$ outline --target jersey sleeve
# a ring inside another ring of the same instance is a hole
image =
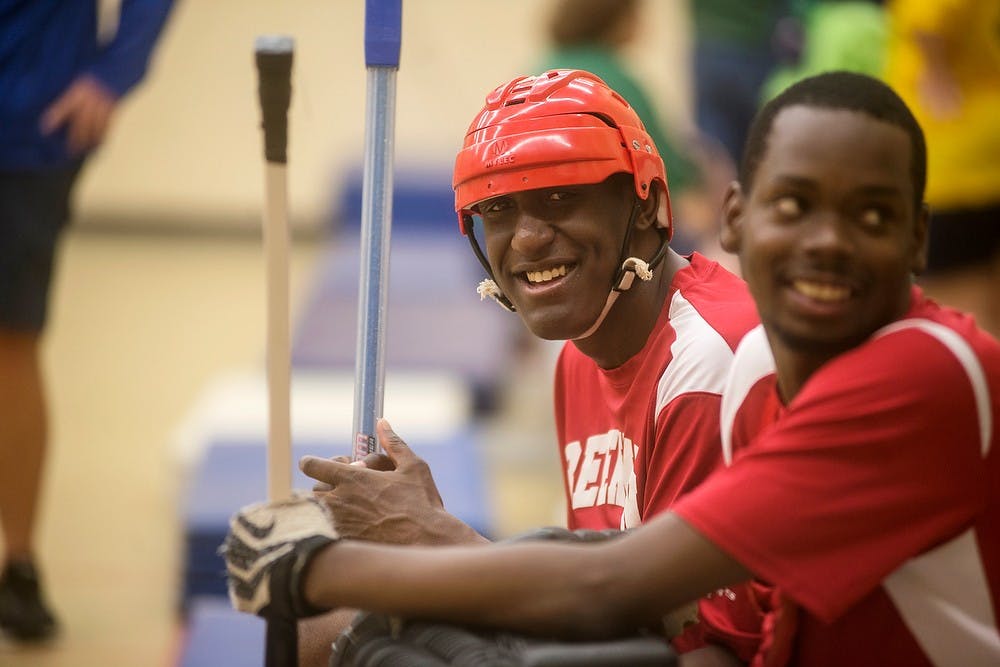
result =
[[[818,370],[788,407],[786,414],[736,457],[733,466],[720,472],[673,508],[684,520],[763,579],[772,582],[819,618],[829,622],[877,586],[882,579],[908,559],[959,532],[985,504],[987,483],[981,462],[979,425],[972,384],[958,359],[944,344],[919,330],[905,330],[886,335],[840,357]]]

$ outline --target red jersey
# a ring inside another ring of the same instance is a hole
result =
[[[674,512],[798,606],[785,614],[796,631],[787,646],[776,646],[767,635],[763,641],[796,665],[1000,665],[1000,643],[996,615],[1000,598],[1000,466],[996,444],[1000,409],[1000,344],[976,328],[970,317],[936,306],[914,288],[912,305],[906,318],[880,330],[869,341],[821,366],[786,407],[779,406],[760,361],[764,336],[750,333],[738,350],[722,411],[734,455],[733,464],[677,503]],[[757,409],[730,409],[729,397],[740,403],[745,395]],[[773,422],[767,426],[760,417],[761,405]],[[746,440],[754,430],[759,433],[747,447]]]
[[[720,395],[737,343],[758,321],[755,308],[743,281],[717,264],[695,253],[688,266],[676,273],[662,311],[643,349],[619,367],[604,371],[570,341],[564,346],[556,367],[555,394],[556,423],[564,474],[569,528],[632,528],[647,518],[670,507],[676,499],[699,484],[722,463],[719,429]]]

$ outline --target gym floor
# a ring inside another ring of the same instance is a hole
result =
[[[260,241],[249,235],[212,237],[70,230],[62,244],[45,353],[51,408],[51,450],[40,520],[39,546],[49,597],[61,619],[64,632],[53,644],[29,649],[0,639],[0,664],[9,667],[175,666],[183,637],[175,612],[179,587],[181,531],[178,519],[182,472],[175,453],[176,430],[201,388],[220,372],[260,367],[264,348],[264,275]],[[504,536],[535,525],[560,522],[561,491],[550,414],[550,348],[534,350],[519,366],[499,417],[490,424],[487,450],[498,533]],[[292,245],[292,297],[306,289],[322,244],[315,240]]]

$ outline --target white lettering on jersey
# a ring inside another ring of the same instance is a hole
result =
[[[584,446],[578,441],[569,442],[564,448],[567,474],[566,481],[573,509],[610,505],[622,508],[622,529],[640,524],[636,491],[637,486],[634,468],[634,462],[638,447],[616,428],[605,433],[588,437]]]

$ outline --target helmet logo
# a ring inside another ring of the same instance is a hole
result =
[[[514,155],[505,155],[509,149],[507,141],[503,140],[499,140],[492,143],[488,150],[488,157],[484,165],[485,168],[512,164],[516,161]]]

